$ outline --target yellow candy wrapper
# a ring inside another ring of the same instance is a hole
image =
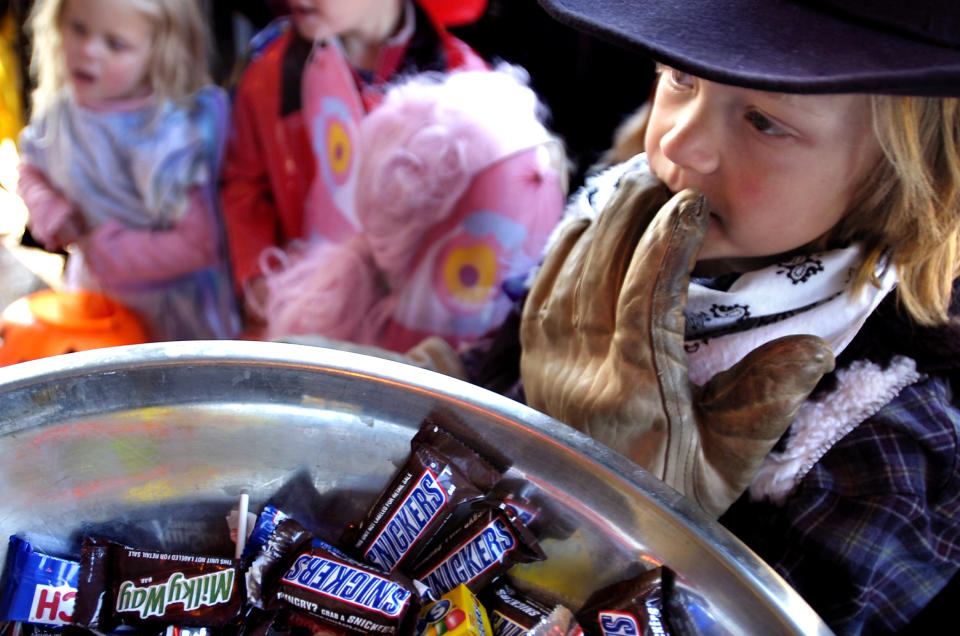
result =
[[[466,585],[461,584],[442,596],[438,601],[426,605],[421,613],[417,628],[417,636],[492,636],[492,631],[486,611]]]

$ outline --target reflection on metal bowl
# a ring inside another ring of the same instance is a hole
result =
[[[59,356],[0,368],[0,537],[23,532],[43,545],[76,540],[85,533],[108,533],[135,544],[139,533],[163,536],[162,550],[229,553],[224,518],[242,492],[250,493],[250,510],[257,511],[270,496],[300,480],[308,483],[316,496],[307,506],[316,523],[336,531],[360,518],[409,452],[409,442],[427,414],[440,418],[458,436],[511,462],[507,482],[534,494],[544,508],[546,532],[541,541],[547,560],[514,567],[510,575],[519,586],[546,591],[575,610],[593,590],[644,568],[663,563],[674,569],[684,590],[703,599],[709,634],[830,634],[828,628],[790,587],[740,542],[662,482],[582,434],[542,414],[496,394],[432,372],[358,354],[291,344],[227,341],[134,345]]]

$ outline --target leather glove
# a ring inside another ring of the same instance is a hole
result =
[[[616,194],[596,221],[580,220],[567,227],[547,256],[525,303],[521,324],[521,375],[528,404],[582,431],[634,461],[689,498],[709,514],[717,518],[746,489],[765,455],[777,442],[823,374],[833,369],[834,357],[827,342],[815,336],[790,336],[767,343],[701,387],[689,382],[683,314],[691,272],[708,225],[709,215],[704,198],[694,190],[685,190],[672,197],[664,185],[648,173],[625,174]]]

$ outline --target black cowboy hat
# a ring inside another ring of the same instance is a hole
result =
[[[767,90],[800,93],[858,92],[934,96],[960,96],[960,0],[540,0],[541,4],[559,20],[584,31],[645,53],[656,60],[700,77],[724,83]]]

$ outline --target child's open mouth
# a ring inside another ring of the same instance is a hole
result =
[[[70,73],[75,82],[82,84],[88,84],[93,83],[96,79],[95,75],[81,70],[75,70]]]

